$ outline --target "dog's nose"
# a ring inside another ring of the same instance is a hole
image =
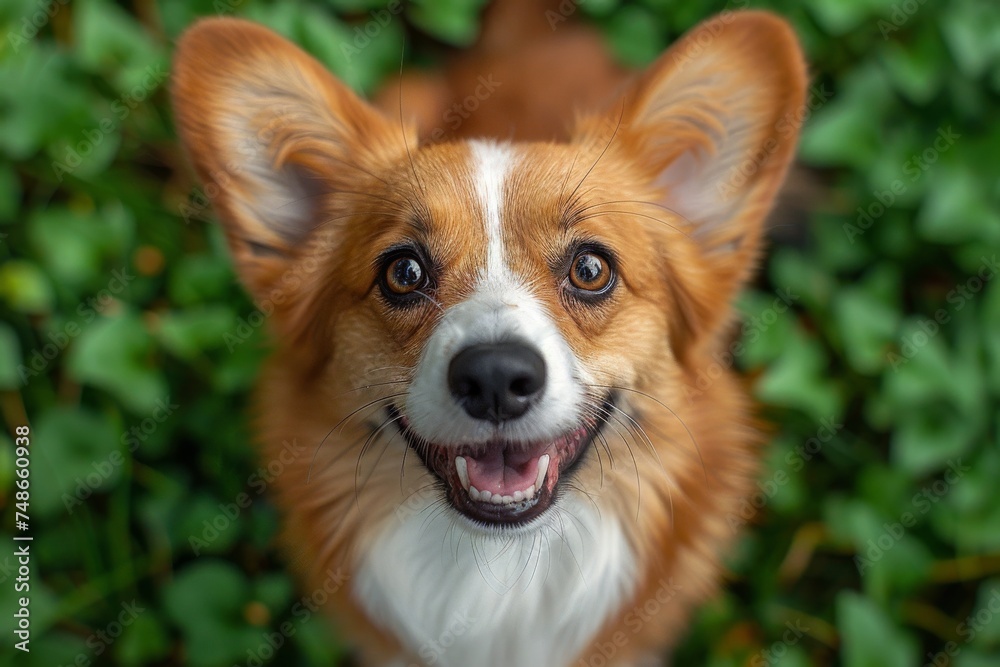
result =
[[[471,417],[496,423],[523,415],[540,396],[545,385],[546,377],[545,362],[538,352],[523,343],[509,342],[496,344],[478,344],[467,347],[453,358],[449,367],[448,380],[451,393]]]

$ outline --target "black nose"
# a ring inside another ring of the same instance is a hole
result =
[[[448,379],[450,389],[453,395],[469,415],[476,419],[487,420],[497,423],[523,415],[542,392],[546,379],[546,369],[544,361],[538,353],[523,343],[506,343],[473,345],[463,350],[453,358],[449,366]]]

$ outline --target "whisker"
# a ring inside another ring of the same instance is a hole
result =
[[[568,170],[565,172],[563,181],[560,187],[560,192],[565,192],[566,185],[574,169],[580,154],[581,146],[577,144],[577,149],[574,153],[574,156]],[[571,201],[567,197],[567,202]]]
[[[666,226],[690,239],[691,237],[687,233],[662,219],[646,214],[636,212],[620,210],[610,210],[606,211],[600,211],[581,217],[574,219],[574,223],[581,222],[608,214],[619,214],[637,217],[645,218]]]
[[[574,210],[573,213],[578,216],[585,212],[602,206],[616,204],[637,204],[653,206],[675,215],[683,220],[688,224],[693,226],[693,222],[688,218],[679,212],[661,203],[645,200],[637,199],[635,200],[618,200],[602,201],[580,208]],[[608,213],[619,213],[637,215],[651,219],[667,226],[689,239],[693,238],[687,232],[661,219],[646,215],[621,211],[605,211]],[[581,218],[575,218],[573,222],[577,222],[588,219],[594,215],[590,216],[586,216]]]
[[[623,439],[624,443],[632,461],[635,473],[637,494],[636,521],[638,522],[640,512],[642,495],[642,489],[641,476],[639,472],[638,464],[631,446],[627,441]],[[650,442],[650,448],[655,454],[655,449]],[[626,431],[631,432],[627,425],[622,424],[626,429]],[[615,419],[618,423],[622,423],[616,416]]]
[[[382,402],[394,399],[406,395],[405,392],[401,392],[378,398],[368,402],[356,409],[352,411],[331,428],[317,446],[315,450],[308,469],[306,483],[308,484],[311,480],[311,472],[319,452],[323,445],[333,432],[343,425],[349,419],[361,411],[374,406]],[[351,448],[348,448],[330,463],[333,463],[348,452]]]
[[[401,49],[401,56],[399,70],[398,103],[398,116],[401,135],[411,171],[426,201],[426,191],[422,182],[417,174],[410,149],[407,140],[403,118],[402,83],[403,66],[405,53],[405,43]]]
[[[360,504],[360,492],[371,478],[375,471],[382,456],[395,436],[391,437],[387,442],[361,487],[358,486],[358,479],[360,475],[361,464],[370,446],[374,443],[375,439],[386,427],[402,418],[400,415],[396,417],[387,417],[368,437],[359,454],[355,467],[355,503],[359,513],[361,513]]]
[[[393,380],[362,385],[334,395],[334,397],[341,397],[353,393],[373,388],[374,387],[384,386],[400,384],[404,384],[408,381],[405,378],[400,380]]]
[[[594,384],[593,387],[613,390],[626,391],[642,396],[654,402],[669,412],[681,424],[695,448],[697,452],[706,482],[708,482],[708,478],[707,469],[705,465],[700,446],[693,434],[682,418],[671,408],[658,399],[647,393],[634,389],[625,387],[610,385],[600,385]]]
[[[625,99],[623,96],[622,101],[622,106],[620,115],[614,130],[606,145],[597,158],[571,193],[567,200],[569,202],[573,202],[577,192],[606,153],[614,141],[621,126],[623,119],[625,107]]]

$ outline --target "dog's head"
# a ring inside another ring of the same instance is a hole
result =
[[[569,143],[508,144],[489,141],[422,144],[401,118],[370,107],[298,47],[260,27],[233,19],[205,20],[183,36],[175,65],[174,100],[181,136],[227,233],[239,274],[271,322],[281,368],[273,372],[265,411],[294,411],[281,422],[316,446],[334,430],[325,445],[353,496],[366,466],[396,472],[372,477],[374,494],[399,500],[393,487],[400,472],[422,471],[469,530],[531,530],[562,497],[595,495],[617,462],[622,487],[641,487],[642,478],[661,476],[670,439],[661,444],[648,425],[679,422],[677,412],[726,421],[728,403],[687,406],[684,380],[714,348],[730,315],[731,298],[753,269],[766,214],[793,154],[805,77],[798,46],[785,24],[763,13],[728,14],[702,25],[660,58],[605,112],[580,118]]]

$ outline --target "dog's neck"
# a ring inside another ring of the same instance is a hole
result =
[[[445,667],[536,665],[559,666],[588,649],[587,643],[633,593],[637,580],[635,558],[616,518],[599,514],[595,507],[574,498],[567,501],[573,506],[556,506],[541,530],[495,536],[472,529],[451,512],[439,512],[433,499],[402,518],[401,524],[392,520],[374,540],[366,558],[360,561],[352,592],[371,617],[401,639],[409,655],[399,657],[402,666],[414,661]]]

